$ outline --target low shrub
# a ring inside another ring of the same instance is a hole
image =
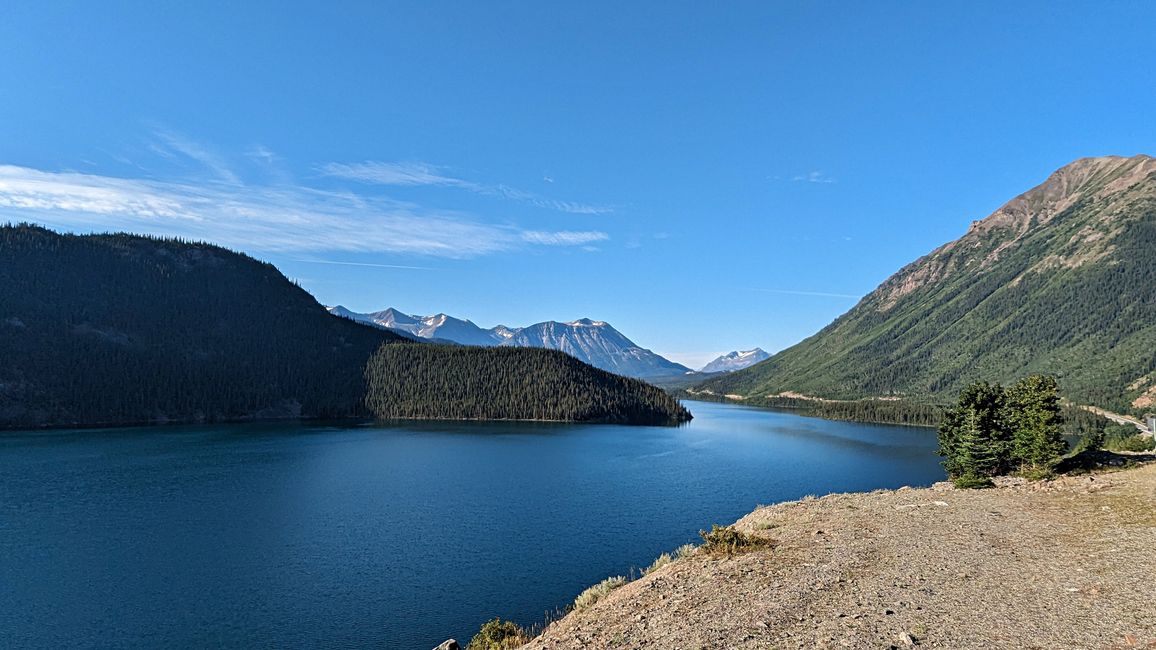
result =
[[[774,543],[770,540],[742,532],[731,526],[719,526],[715,523],[709,531],[700,531],[700,535],[704,541],[700,548],[709,553],[730,555],[769,547]]]
[[[575,600],[572,606],[573,611],[578,611],[584,609],[593,605],[614,590],[624,585],[629,581],[623,576],[615,576],[606,579],[596,585],[590,587],[583,591]]]
[[[1102,450],[1106,440],[1106,436],[1103,430],[1099,430],[1087,434],[1081,437],[1074,447],[1069,455],[1073,457],[1085,452],[1093,452]]]
[[[956,488],[963,489],[976,489],[992,487],[993,483],[990,477],[983,476],[979,476],[972,474],[965,474],[952,479],[952,481]]]
[[[1103,445],[1104,450],[1118,452],[1137,452],[1152,451],[1156,445],[1156,440],[1137,433],[1133,428],[1130,434],[1115,433],[1106,436]]]
[[[698,548],[696,545],[687,543],[681,546],[674,552],[675,559],[680,559],[691,556],[696,552]]]
[[[472,638],[465,650],[513,650],[533,640],[528,632],[512,621],[503,621],[499,618],[494,618],[484,624],[476,635]]]
[[[652,564],[643,571],[643,575],[648,575],[672,562],[674,558],[668,553],[663,553],[657,557]]]
[[[1030,481],[1037,481],[1055,478],[1055,472],[1049,467],[1028,467],[1019,472],[1020,476]]]

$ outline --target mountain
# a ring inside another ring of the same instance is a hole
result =
[[[507,346],[545,348],[564,352],[580,360],[607,371],[630,377],[649,378],[684,374],[691,369],[638,346],[606,322],[587,319],[563,323],[549,321],[514,330],[511,337],[500,345]]]
[[[749,367],[761,361],[768,359],[771,355],[760,348],[747,351],[733,351],[715,359],[702,368],[700,372],[705,373],[732,372]]]
[[[678,376],[690,372],[689,368],[673,362],[637,345],[606,322],[584,319],[568,322],[549,321],[518,328],[509,328],[501,325],[487,330],[479,327],[470,321],[458,319],[442,314],[434,316],[416,316],[406,315],[391,308],[383,311],[363,314],[352,312],[342,306],[330,307],[331,313],[428,339],[436,338],[467,345],[486,346],[529,347],[559,350],[598,368],[626,376],[638,378],[654,378]]]
[[[333,317],[306,292],[289,281],[272,265],[215,246],[128,235],[62,235],[34,226],[0,226],[0,428],[64,425],[76,426],[293,417],[365,416],[363,371],[367,360],[383,343],[401,340],[394,334]]]
[[[408,315],[392,308],[377,312],[363,313],[352,312],[343,306],[328,307],[330,313],[357,321],[402,333],[416,338],[451,342],[465,345],[486,346],[498,345],[508,339],[510,330],[502,325],[488,330],[481,328],[470,321],[454,318],[443,313],[431,316]]]
[[[367,417],[374,413],[366,404],[369,360],[382,349],[407,341],[395,332],[332,316],[310,295],[269,264],[213,245],[130,235],[62,235],[33,225],[0,226],[0,429],[51,426],[91,426],[284,418]],[[652,386],[607,379],[601,371],[576,361],[515,350],[478,364],[441,351],[459,347],[410,343],[384,356],[411,373],[394,379],[405,384],[406,399],[420,407],[422,417],[456,418],[463,410],[445,396],[487,385],[485,418],[517,419],[527,412],[600,421],[648,424],[678,422],[689,417],[676,401],[656,396]],[[506,375],[542,378],[563,401],[544,405],[541,392],[508,379]],[[375,374],[374,395],[379,399],[391,390]],[[431,357],[450,365],[426,365]]]
[[[904,267],[819,333],[753,367],[708,380],[699,387],[720,394],[736,394],[757,400],[787,392],[832,399],[905,396],[948,402],[966,383],[979,379],[1006,382],[1033,372],[1056,375],[1068,399],[1120,411],[1144,409],[1156,396],[1156,158],[1139,156],[1080,159],[1053,173],[1045,182],[1008,202],[989,217],[973,223],[966,234]]]

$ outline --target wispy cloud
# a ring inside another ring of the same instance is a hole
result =
[[[798,182],[803,182],[823,184],[828,184],[837,182],[836,179],[829,176],[822,171],[816,170],[803,175],[798,175],[792,178],[793,181]]]
[[[535,244],[544,245],[582,245],[609,239],[606,233],[595,231],[525,231],[521,234],[523,241]]]
[[[366,267],[392,269],[430,271],[435,271],[439,269],[430,267],[418,266],[356,262],[332,260],[311,259],[292,259],[291,261],[304,263]]]
[[[206,146],[178,133],[158,128],[154,133],[161,145],[153,145],[153,151],[163,156],[171,157],[170,152],[174,152],[201,165],[222,181],[233,184],[240,184],[240,180],[223,157],[210,150]]]
[[[823,297],[852,299],[857,299],[863,297],[858,295],[815,291],[780,289],[756,288],[751,288],[749,290],[758,292],[793,295]]]
[[[444,168],[420,162],[387,162],[369,161],[360,163],[332,163],[322,166],[321,171],[328,176],[372,184],[400,186],[434,186],[453,187],[488,196],[496,196],[546,209],[575,214],[597,215],[614,212],[612,207],[546,198],[535,193],[500,184],[495,185],[480,183],[451,175]]]
[[[536,245],[581,245],[609,238],[602,232],[524,230],[516,226],[485,223],[466,213],[431,209],[411,203],[353,193],[320,190],[302,186],[269,186],[243,185],[235,178],[221,173],[221,181],[199,184],[124,178],[0,165],[0,219],[33,221],[68,230],[89,231],[123,230],[206,240],[241,249],[274,252],[358,251],[415,254],[453,258],[467,258]]]

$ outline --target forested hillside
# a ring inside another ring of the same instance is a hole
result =
[[[736,394],[757,400],[787,392],[832,399],[898,396],[947,403],[968,383],[977,379],[1007,383],[1023,375],[1046,374],[1057,376],[1066,398],[1115,410],[1137,412],[1151,409],[1156,393],[1156,158],[1140,156],[1081,159],[1059,170],[1039,186],[1018,197],[972,227],[964,237],[943,246],[899,271],[849,311],[817,334],[755,366],[705,382],[700,388],[719,394]]]
[[[0,227],[0,427],[109,424],[284,417],[333,417],[365,415],[363,371],[366,360],[382,343],[400,339],[396,335],[331,316],[311,295],[289,281],[272,265],[211,245],[120,234],[84,236],[62,235],[34,226]]]
[[[384,345],[369,362],[366,372],[368,384],[367,404],[378,418],[497,419],[576,421],[666,425],[690,420],[690,413],[664,391],[646,383],[600,370],[558,351],[532,348],[475,347],[411,344]]]
[[[544,355],[538,350],[510,349],[482,359],[412,344],[388,351],[402,336],[329,314],[311,295],[284,277],[273,265],[213,245],[130,235],[63,235],[35,226],[0,226],[0,428],[106,425],[253,419],[366,417],[366,363],[377,352],[373,405],[392,393],[388,380],[404,384],[406,410],[416,417],[475,417],[650,422],[680,420],[687,412],[658,388],[598,371],[562,354]],[[415,371],[383,378],[381,359]],[[462,411],[467,399],[486,406],[481,411]]]

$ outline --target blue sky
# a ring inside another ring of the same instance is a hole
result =
[[[393,306],[412,313],[449,312],[487,326],[592,317],[609,321],[641,345],[696,367],[732,348],[782,349],[820,329],[898,268],[950,239],[1068,161],[1090,155],[1156,153],[1156,56],[1152,52],[1156,5],[1149,3],[820,2],[636,3],[146,3],[44,2],[0,9],[0,220],[29,220],[72,231],[127,230],[207,239],[270,260],[324,302],[366,311]]]

